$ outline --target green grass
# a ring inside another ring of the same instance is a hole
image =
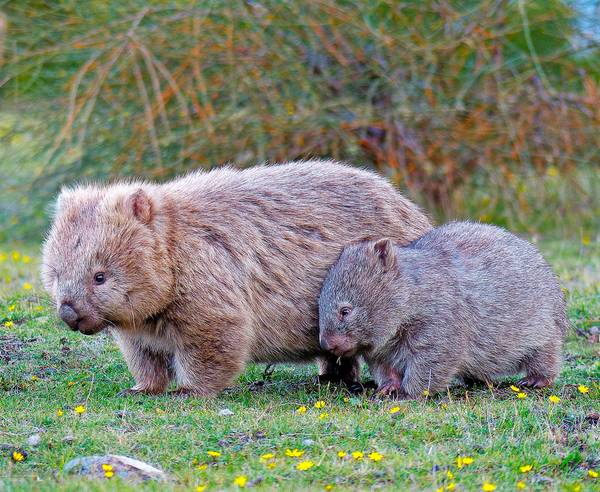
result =
[[[494,388],[455,388],[447,394],[417,402],[374,401],[366,397],[352,397],[335,388],[314,385],[315,367],[277,366],[271,379],[256,391],[252,383],[262,379],[264,366],[250,366],[232,389],[214,400],[184,399],[169,397],[117,397],[117,392],[133,384],[119,351],[108,336],[85,337],[71,332],[57,320],[37,281],[38,260],[32,250],[20,248],[21,257],[15,262],[12,247],[0,247],[0,490],[139,490],[115,479],[88,481],[62,473],[62,465],[73,457],[106,453],[122,454],[143,460],[164,469],[173,479],[166,484],[147,483],[148,490],[194,490],[197,485],[208,484],[208,490],[237,489],[233,479],[244,474],[255,489],[322,490],[330,483],[336,491],[374,488],[404,490],[434,490],[454,482],[457,490],[480,490],[484,480],[495,484],[498,490],[514,490],[518,481],[523,480],[529,490],[599,490],[600,480],[588,477],[588,469],[600,471],[599,425],[592,415],[600,409],[599,345],[586,339],[591,326],[600,324],[600,244],[558,242],[541,244],[569,292],[569,310],[574,326],[565,348],[565,362],[560,379],[553,389],[527,392],[527,398],[519,400],[506,383]],[[16,464],[9,458],[14,448],[25,449],[28,454],[26,461]],[[363,451],[366,457],[361,461],[337,456],[338,451]],[[456,463],[457,456],[472,456],[473,463],[458,470]],[[27,437],[38,432],[43,436],[38,447],[27,446]],[[274,468],[269,468],[259,457],[265,453],[275,453]],[[316,466],[302,472],[294,467],[301,460],[311,460]],[[287,457],[284,453],[288,447],[305,451],[302,458]],[[376,450],[385,457],[377,463],[366,456]],[[520,465],[531,464],[534,468],[528,474],[519,472]],[[214,461],[205,454],[211,449],[222,453]],[[234,416],[218,416],[219,409],[230,408]],[[77,416],[73,408],[83,404],[87,412]],[[589,394],[580,394],[578,384],[588,385]],[[558,405],[548,402],[551,394],[561,397]],[[295,412],[302,404],[309,408],[305,415]],[[313,406],[319,399],[327,404],[322,410]],[[33,258],[29,263],[22,262],[25,252]],[[22,287],[26,281],[34,286],[27,291]],[[202,463],[210,464],[204,471],[196,468]],[[391,415],[394,406],[402,409]],[[63,441],[70,434],[73,442]]]

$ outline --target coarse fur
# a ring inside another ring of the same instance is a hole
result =
[[[326,273],[347,243],[386,235],[406,244],[432,228],[428,219],[415,205],[400,195],[387,181],[369,172],[327,161],[312,161],[239,170],[226,167],[209,172],[196,172],[164,184],[134,182],[100,186],[84,186],[64,190],[59,196],[55,219],[43,250],[43,279],[62,317],[72,328],[91,335],[109,326],[135,379],[134,392],[161,393],[175,380],[180,391],[212,396],[231,384],[248,361],[273,363],[310,361],[318,357],[321,375],[351,382],[359,376],[357,359],[344,359],[341,366],[319,347],[317,297]]]
[[[326,277],[319,299],[320,335],[322,346],[338,356],[351,357],[364,355],[380,392],[414,399],[427,391],[434,393],[445,389],[455,378],[487,382],[502,376],[525,372],[521,384],[540,388],[552,384],[559,372],[562,346],[568,323],[562,290],[552,270],[533,245],[498,227],[468,222],[456,222],[434,229],[404,248],[394,244],[390,239],[363,242],[346,247]]]

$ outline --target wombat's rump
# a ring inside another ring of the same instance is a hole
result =
[[[43,276],[63,319],[73,328],[89,335],[109,326],[137,383],[132,391],[163,392],[174,378],[181,390],[210,396],[230,384],[248,361],[266,362],[305,361],[320,357],[321,374],[327,374],[337,367],[318,345],[317,295],[327,271],[346,243],[386,235],[403,244],[415,239],[431,228],[428,218],[412,203],[399,195],[387,181],[371,173],[330,162],[315,161],[239,170],[224,168],[206,173],[198,172],[165,184],[129,183],[105,186],[88,186],[63,191],[59,197],[56,216],[44,249]],[[350,381],[357,376],[357,361],[348,358],[337,376]]]
[[[562,292],[555,275],[537,250],[529,243],[502,229],[492,226],[459,221],[437,228],[405,247],[396,246],[388,239],[348,246],[330,271],[323,285],[319,304],[321,344],[336,355],[348,357],[363,354],[368,363],[381,393],[395,393],[402,397],[417,397],[426,391],[443,391],[455,377],[471,380],[488,381],[501,376],[525,372],[524,385],[540,387],[552,384],[559,371],[561,347],[568,324]]]

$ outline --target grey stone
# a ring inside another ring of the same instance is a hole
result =
[[[149,480],[166,480],[167,476],[163,471],[148,464],[138,460],[124,456],[110,455],[95,455],[75,458],[66,463],[63,468],[64,472],[92,478],[109,479],[106,475],[103,465],[108,465],[112,466],[113,476],[117,476],[124,480],[135,482],[139,482]]]

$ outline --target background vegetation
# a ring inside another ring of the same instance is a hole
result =
[[[0,0],[5,25],[0,70],[0,167],[0,233],[5,239],[38,238],[46,223],[46,205],[61,184],[84,179],[109,179],[131,174],[161,180],[195,167],[209,168],[231,162],[238,166],[311,157],[331,157],[378,169],[440,220],[452,217],[471,217],[530,232],[556,232],[594,239],[600,211],[599,159],[600,143],[600,35],[597,0],[338,1],[156,1]]]

